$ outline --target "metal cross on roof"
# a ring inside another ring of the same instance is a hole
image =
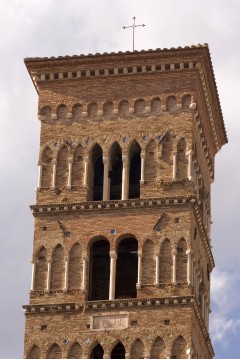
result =
[[[136,17],[131,18],[133,19],[133,25],[129,26],[123,26],[123,29],[132,28],[133,28],[133,52],[134,50],[134,45],[135,29],[137,27],[143,27],[147,26],[145,24],[137,25],[136,26],[135,21]]]

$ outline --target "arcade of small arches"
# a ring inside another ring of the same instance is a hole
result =
[[[130,344],[128,342],[125,348],[124,344],[120,341],[116,341],[116,339],[111,348],[106,348],[96,341],[91,347],[90,350],[83,349],[77,341],[70,346],[59,345],[56,343],[52,344],[48,350],[41,350],[39,345],[33,345],[29,351],[26,359],[60,359],[64,358],[69,359],[140,359],[138,358],[147,359],[192,359],[192,349],[187,347],[187,343],[183,336],[179,336],[171,343],[169,347],[167,346],[162,338],[158,336],[151,344],[151,346],[145,345],[142,340],[138,338]]]
[[[139,142],[134,139],[120,146],[118,141],[114,141],[107,149],[106,144],[102,148],[97,142],[89,148],[76,143],[72,147],[67,143],[61,143],[49,144],[44,147],[40,155],[38,189],[74,188],[86,188],[88,192],[87,200],[122,200],[134,198],[140,198],[140,185],[149,182],[161,181],[162,179],[170,181],[191,179],[194,178],[193,171],[193,154],[185,138],[181,136],[174,138],[171,133],[167,132],[158,139],[151,138],[140,146]]]
[[[159,97],[157,96],[151,99],[137,98],[139,99],[133,99],[129,101],[125,99],[117,102],[115,101],[107,101],[103,103],[92,102],[86,103],[76,103],[69,105],[63,104],[53,107],[46,105],[40,109],[39,119],[45,121],[56,120],[64,120],[71,119],[74,121],[78,121],[85,118],[93,118],[102,116],[108,118],[115,117],[116,115],[124,118],[132,114],[139,116],[151,114],[155,115],[159,115],[164,112],[187,111],[191,108],[195,109],[196,105],[193,101],[193,96],[189,94],[178,94],[176,95],[163,96]]]

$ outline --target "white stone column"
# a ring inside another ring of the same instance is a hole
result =
[[[145,164],[146,154],[141,152],[141,177],[140,184],[143,184],[145,181]]]
[[[158,286],[159,286],[159,253],[155,253],[156,266],[155,277],[155,285]]]
[[[128,163],[128,156],[126,155],[122,155],[123,168],[122,171],[122,200],[124,200],[128,199],[128,185],[129,181],[128,176],[129,178]]]
[[[173,154],[173,178],[171,179],[175,180],[176,179],[177,171],[177,154],[175,154],[177,153]]]
[[[88,186],[88,179],[89,163],[89,158],[90,157],[86,156],[84,158],[84,174],[83,185],[86,189]]]
[[[47,280],[46,290],[49,294],[50,291],[51,273],[51,264],[52,264],[51,260],[48,260],[48,265]]]
[[[72,171],[73,159],[71,158],[69,158],[68,162],[69,166],[68,175],[68,181],[67,188],[70,189],[71,189],[72,183]]]
[[[84,255],[83,258],[83,264],[82,279],[81,291],[84,292],[86,292],[86,276],[88,259],[87,255]]]
[[[64,291],[67,291],[68,289],[68,285],[69,269],[69,257],[66,257],[65,260],[65,282]]]
[[[54,189],[56,186],[56,167],[57,165],[56,161],[53,161],[53,166],[52,181],[52,186],[50,186]]]
[[[33,261],[31,261],[32,265],[32,270],[31,285],[31,291],[34,291],[35,289],[35,277],[36,267],[36,263]]]
[[[38,167],[38,182],[37,187],[38,189],[41,188],[42,178],[42,164],[39,162],[37,163]]]
[[[138,251],[138,273],[137,282],[136,286],[138,290],[139,289],[141,288],[141,279],[142,263],[142,251]]]
[[[186,251],[187,257],[187,281],[188,285],[192,284],[192,253],[191,249],[189,249]]]
[[[104,171],[103,188],[103,200],[105,201],[109,200],[109,192],[110,194],[109,187],[109,157],[107,156],[103,156]]]
[[[110,251],[110,274],[109,291],[109,300],[114,300],[115,298],[115,289],[116,271],[116,264],[117,256],[116,252],[112,251]]]
[[[173,284],[176,284],[177,283],[176,278],[176,261],[177,249],[175,248],[173,248],[172,253],[173,267],[172,278]]]
[[[193,179],[193,166],[192,155],[192,151],[191,149],[188,153],[188,179],[191,180]]]
[[[193,356],[193,350],[190,348],[186,350],[187,359],[192,359],[193,358],[192,354]]]

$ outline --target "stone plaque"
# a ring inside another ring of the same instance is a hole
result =
[[[98,330],[113,329],[123,329],[128,327],[128,318],[127,314],[121,314],[117,315],[106,315],[92,316],[92,329]]]

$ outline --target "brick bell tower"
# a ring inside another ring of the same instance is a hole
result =
[[[210,241],[211,205],[210,188],[214,178],[214,156],[227,141],[208,46],[204,45],[149,51],[43,58],[26,58],[25,63],[39,96],[38,116],[41,123],[39,162],[39,177],[37,189],[36,205],[31,206],[35,224],[32,264],[32,281],[29,304],[24,306],[26,321],[24,359],[208,359],[214,356],[209,334],[210,274],[214,265]]]

